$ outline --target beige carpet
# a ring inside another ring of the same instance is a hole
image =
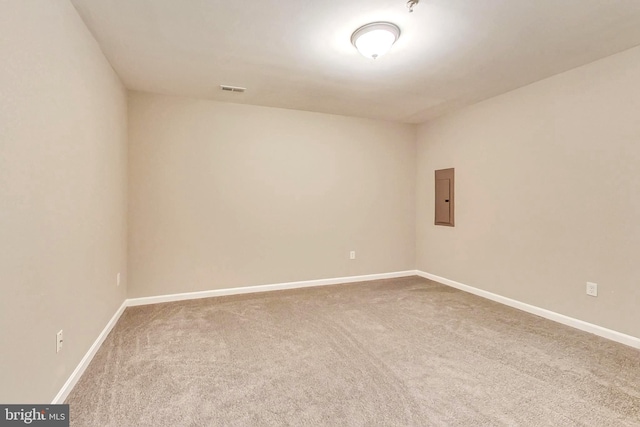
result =
[[[640,426],[640,351],[416,277],[372,282],[190,301],[128,308],[69,397],[72,426],[403,426]]]

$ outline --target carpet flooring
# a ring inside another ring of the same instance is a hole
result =
[[[420,278],[412,277],[371,282],[196,300],[128,308],[119,321],[68,398],[73,426],[475,426],[640,426],[640,351]]]

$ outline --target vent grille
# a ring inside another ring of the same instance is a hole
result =
[[[244,93],[246,90],[246,88],[242,87],[231,86],[227,85],[222,85],[220,86],[221,90],[229,92]]]

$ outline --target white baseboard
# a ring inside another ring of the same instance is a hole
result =
[[[127,306],[127,300],[125,300],[110,320],[73,372],[53,400],[51,404],[62,404],[65,400],[84,372],[101,346],[108,335],[114,327]]]
[[[194,292],[165,295],[148,297],[134,298],[127,300],[128,306],[136,306],[179,301],[233,295],[274,291],[281,290],[341,284],[395,278],[413,276],[417,275],[416,270],[410,270],[398,272],[386,273],[336,278],[302,281],[263,285],[222,289]]]
[[[545,309],[531,305],[496,294],[425,272],[417,270],[416,274],[422,277],[496,302],[530,313],[574,328],[597,335],[628,346],[640,349],[640,338],[635,337],[580,320],[573,318]]]

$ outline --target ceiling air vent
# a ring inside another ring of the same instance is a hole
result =
[[[242,87],[231,86],[227,85],[221,85],[220,87],[222,91],[233,92],[242,93],[246,91],[246,88]]]

